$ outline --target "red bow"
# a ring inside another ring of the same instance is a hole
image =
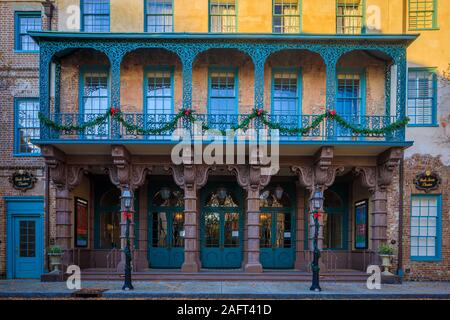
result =
[[[330,116],[335,116],[337,114],[336,111],[337,110],[329,110],[328,112]]]
[[[258,116],[261,116],[263,112],[263,110],[261,109],[257,109],[256,112]]]
[[[129,212],[124,212],[123,215],[124,219],[127,220],[129,219],[130,221],[132,218],[132,214]]]
[[[191,109],[185,109],[184,114],[186,115],[184,116],[189,116],[191,113],[192,112]]]
[[[314,212],[313,216],[315,220],[316,219],[319,219],[321,216],[320,212]]]
[[[117,108],[111,107],[110,110],[110,114],[113,115],[119,112],[119,108],[115,107]]]

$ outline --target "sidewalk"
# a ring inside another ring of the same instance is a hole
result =
[[[189,298],[240,299],[244,298],[267,299],[450,299],[450,282],[406,282],[401,285],[383,285],[380,290],[367,290],[365,283],[340,283],[326,282],[321,284],[323,292],[317,293],[309,291],[310,282],[282,282],[218,281],[138,281],[133,283],[135,290],[126,292],[121,290],[123,282],[115,281],[84,281],[81,288],[104,289],[102,298],[124,299],[139,298]],[[75,290],[68,290],[65,283],[42,283],[37,280],[0,280],[0,298],[70,298]]]

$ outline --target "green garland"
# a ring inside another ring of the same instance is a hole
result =
[[[382,128],[375,129],[363,128],[348,122],[333,110],[330,110],[318,116],[307,127],[297,127],[293,128],[285,127],[279,123],[269,121],[267,117],[267,111],[260,109],[254,109],[252,113],[244,117],[240,123],[231,127],[232,130],[241,130],[248,129],[252,120],[256,118],[260,119],[261,123],[273,130],[279,130],[281,133],[293,135],[301,134],[303,135],[318,127],[323,120],[327,118],[335,121],[342,127],[350,130],[353,134],[376,135],[380,135],[387,134],[405,127],[409,121],[409,117],[404,117]],[[39,113],[39,120],[46,126],[54,129],[58,131],[82,131],[88,128],[104,124],[106,120],[110,117],[121,123],[126,130],[135,132],[143,135],[159,135],[176,129],[178,121],[183,118],[191,123],[199,121],[194,110],[188,108],[182,109],[175,115],[173,119],[160,127],[147,129],[134,124],[127,121],[121,111],[117,108],[112,108],[104,114],[80,125],[65,125],[59,124],[46,117],[43,113]],[[202,130],[215,129],[202,122]],[[222,134],[226,134],[226,130],[219,130]]]

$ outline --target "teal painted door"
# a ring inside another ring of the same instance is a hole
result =
[[[163,211],[158,211],[150,213],[150,240],[151,242],[149,246],[149,266],[152,268],[180,268],[184,261],[184,213],[180,210],[172,210],[168,209]]]
[[[294,235],[292,216],[290,212],[269,212],[267,213],[261,213],[260,218],[260,261],[263,267],[269,269],[289,269],[294,267],[294,261],[295,253],[293,247],[293,233]]]
[[[204,205],[202,209],[201,222],[201,257],[202,267],[207,268],[240,268],[242,263],[243,231],[243,224],[241,202],[238,195],[232,192],[231,185],[229,188],[219,187],[208,193],[203,197]]]
[[[35,217],[15,217],[13,225],[14,227],[14,241],[13,245],[14,253],[14,278],[39,278],[41,274],[43,260],[43,248],[42,223],[41,218]]]

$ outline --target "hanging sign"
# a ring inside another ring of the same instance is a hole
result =
[[[417,175],[414,180],[414,184],[415,184],[417,189],[420,190],[427,192],[434,190],[438,188],[441,182],[441,180],[439,176],[435,173],[427,170],[423,173]]]
[[[13,185],[14,189],[24,191],[34,188],[35,183],[37,180],[35,176],[30,172],[23,170],[19,170],[15,172],[14,172],[10,178],[9,179],[10,183]]]

